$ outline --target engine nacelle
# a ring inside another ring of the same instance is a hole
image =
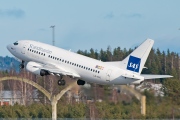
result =
[[[43,70],[41,68],[40,73],[41,76],[50,75],[48,72],[49,71]]]
[[[40,69],[41,68],[38,68],[43,66],[35,62],[28,62],[26,66],[26,69],[30,72],[34,73],[34,74],[42,76],[47,75],[49,75],[48,71]]]

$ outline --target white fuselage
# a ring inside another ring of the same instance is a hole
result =
[[[117,66],[110,65],[105,62],[104,62],[97,60],[81,55],[62,49],[57,47],[42,43],[34,41],[28,40],[21,40],[23,41],[18,41],[18,45],[8,45],[7,47],[10,52],[16,57],[24,61],[29,62],[31,61],[43,64],[49,64],[66,69],[66,70],[79,75],[81,79],[87,82],[93,83],[104,84],[132,84],[137,82],[138,83],[142,81],[143,81],[143,79],[139,80],[123,77],[122,75],[127,74],[129,74],[127,70],[124,70]]]

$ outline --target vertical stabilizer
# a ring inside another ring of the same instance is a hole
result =
[[[121,65],[120,67],[126,70],[128,70],[138,74],[140,74],[143,68],[149,54],[152,47],[154,43],[154,40],[150,39],[148,39],[145,41],[137,48],[129,55],[122,61],[121,60]]]

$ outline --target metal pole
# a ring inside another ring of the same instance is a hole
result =
[[[141,96],[141,114],[145,116],[146,114],[146,96]]]
[[[54,35],[55,29],[55,25],[53,25],[49,27],[52,28],[52,41],[54,47],[55,44],[54,36],[55,34]]]

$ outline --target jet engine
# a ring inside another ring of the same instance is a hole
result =
[[[34,73],[32,74],[41,75],[39,76],[49,75],[48,71],[47,71],[39,68],[43,66],[42,65],[35,62],[28,62],[26,66],[26,68],[28,71]]]

